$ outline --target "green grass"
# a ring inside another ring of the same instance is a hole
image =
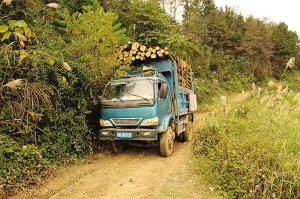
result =
[[[236,106],[227,114],[221,113],[209,124],[201,129],[194,145],[195,153],[199,163],[198,168],[199,172],[204,175],[207,180],[212,183],[221,191],[231,198],[300,198],[300,126],[300,94],[294,93],[282,88],[270,88],[260,93],[255,92],[249,100]]]

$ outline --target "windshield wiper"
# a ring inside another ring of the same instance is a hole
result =
[[[153,86],[153,82],[148,78],[147,79],[152,86]]]
[[[125,103],[120,97],[116,97],[116,99],[120,100],[121,102]],[[114,102],[116,102],[115,100]]]
[[[128,94],[138,97],[142,98],[148,101],[150,100],[148,99],[147,98],[136,94],[130,93],[128,91]]]

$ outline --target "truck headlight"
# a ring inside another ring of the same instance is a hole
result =
[[[109,127],[113,126],[112,123],[108,120],[106,120],[100,119],[100,126]]]
[[[151,118],[143,120],[141,124],[141,126],[148,126],[157,125],[158,123],[158,117],[154,117],[156,118]]]

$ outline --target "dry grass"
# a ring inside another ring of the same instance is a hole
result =
[[[24,84],[20,86],[20,83],[24,81],[20,79],[7,83],[2,87],[8,87],[14,89],[15,92],[5,91],[0,94],[6,96],[6,101],[9,102],[10,109],[12,114],[9,120],[5,120],[1,122],[4,125],[11,125],[15,127],[19,132],[34,132],[34,128],[44,132],[43,130],[39,128],[37,124],[43,118],[43,113],[48,107],[52,107],[52,103],[50,99],[49,92],[51,92],[51,88],[37,83],[32,83],[24,82]],[[19,86],[18,90],[15,89]]]
[[[6,83],[8,84],[3,85],[3,87],[8,87],[12,89],[16,89],[23,81],[23,79],[16,79],[18,80],[13,80],[13,81]]]

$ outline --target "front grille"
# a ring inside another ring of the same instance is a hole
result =
[[[140,123],[141,118],[115,118],[117,119],[112,119],[113,123],[116,125],[138,125],[139,121]]]

